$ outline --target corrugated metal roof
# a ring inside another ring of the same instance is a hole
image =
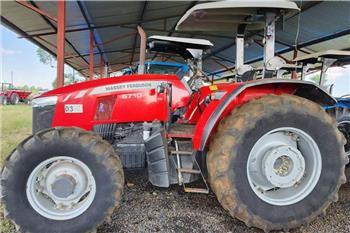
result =
[[[177,36],[184,37],[209,39],[214,45],[213,49],[205,55],[204,64],[204,70],[209,73],[225,70],[234,67],[234,36],[230,33],[198,32],[182,32],[174,31],[177,22],[186,11],[196,4],[202,3],[195,1],[74,1],[67,1],[66,21],[66,63],[87,76],[88,72],[89,50],[89,29],[94,29],[95,43],[99,44],[94,50],[94,62],[96,75],[99,71],[100,55],[109,63],[112,72],[132,64],[138,60],[139,38],[136,32],[136,26],[141,25],[145,30],[148,36],[155,35]],[[346,1],[332,2],[302,2],[296,2],[302,10],[300,21],[300,30],[297,42],[303,53],[320,51],[328,49],[350,49],[350,2]],[[56,54],[56,23],[49,19],[15,2],[4,1],[1,5],[1,18],[4,25],[26,37],[52,54]],[[291,58],[298,25],[298,14],[285,21],[283,28],[276,28],[276,49],[287,57]],[[262,39],[261,33],[249,35],[245,52],[245,62],[256,62],[262,58],[263,48],[253,41]],[[53,16],[57,14],[57,3],[45,1],[30,1],[28,2]],[[159,53],[155,54],[147,54],[147,60],[170,60],[181,61],[180,57],[170,57]],[[107,42],[114,38],[120,39],[108,43]]]

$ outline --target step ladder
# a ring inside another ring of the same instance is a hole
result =
[[[179,185],[181,185],[184,187],[184,191],[186,192],[195,193],[199,193],[208,194],[209,192],[209,188],[205,178],[202,172],[193,152],[191,151],[180,151],[178,147],[178,144],[177,139],[174,139],[175,149],[174,151],[171,151],[171,155],[175,155],[176,156]],[[203,188],[189,187],[183,182],[183,174],[195,174],[200,175],[202,182],[205,186]],[[194,163],[193,164],[193,168],[183,168],[181,165],[181,156],[191,156]]]

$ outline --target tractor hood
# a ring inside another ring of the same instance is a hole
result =
[[[67,126],[78,125],[82,128],[89,130],[95,125],[111,123],[138,122],[167,121],[169,117],[169,106],[173,109],[184,107],[188,102],[190,98],[190,93],[184,83],[175,75],[153,74],[145,74],[141,75],[128,75],[119,77],[99,79],[70,85],[46,92],[34,99],[32,103],[33,107],[33,122],[39,126],[33,126],[33,131],[37,131],[41,129],[42,122],[50,122],[50,126]],[[168,88],[169,83],[172,89]]]
[[[65,94],[67,94],[84,90],[88,90],[92,88],[102,86],[121,83],[130,82],[139,82],[146,81],[150,79],[154,80],[152,79],[158,80],[156,79],[167,81],[165,80],[170,80],[179,79],[174,75],[170,75],[144,74],[140,75],[136,74],[134,75],[130,75],[122,76],[107,78],[91,80],[73,84],[58,88],[45,92],[35,98],[38,98],[50,96],[57,96]]]

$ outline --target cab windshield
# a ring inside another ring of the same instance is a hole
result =
[[[179,77],[179,79],[182,79],[186,73],[187,73],[188,69],[186,64],[176,63],[168,63],[166,62],[162,63],[158,62],[160,63],[146,63],[145,66],[145,72],[149,74],[173,74]]]

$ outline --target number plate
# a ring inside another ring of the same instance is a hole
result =
[[[66,104],[65,107],[65,113],[83,113],[83,105],[81,104]]]

